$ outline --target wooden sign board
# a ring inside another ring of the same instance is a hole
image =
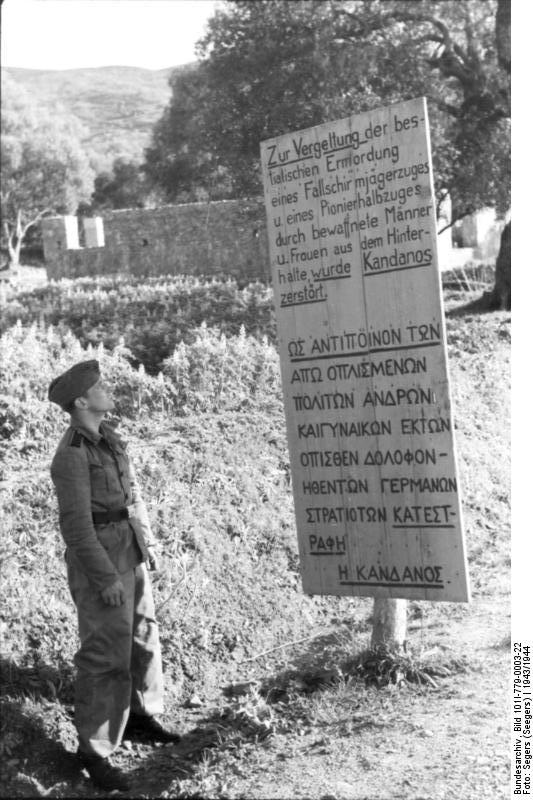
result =
[[[469,595],[447,371],[445,328],[437,258],[436,223],[426,101],[423,97],[268,140],[261,144],[270,256],[277,317],[283,388],[303,586],[308,594],[363,595],[384,598],[468,601]]]

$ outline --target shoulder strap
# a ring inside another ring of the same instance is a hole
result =
[[[83,437],[82,436],[79,432],[75,430],[72,435],[70,442],[70,446],[78,447],[78,449],[81,445]]]

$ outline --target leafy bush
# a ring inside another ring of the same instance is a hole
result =
[[[103,344],[108,349],[115,348],[122,339],[130,352],[134,364],[143,364],[148,373],[155,375],[180,341],[188,342],[195,338],[194,330],[204,322],[229,336],[237,335],[242,325],[248,333],[274,341],[275,331],[271,289],[258,282],[242,289],[231,279],[204,280],[188,276],[170,276],[166,278],[137,278],[121,276],[71,279],[64,279],[33,290],[13,295],[3,310],[0,332],[4,332],[17,321],[27,324],[38,321],[41,325],[58,325],[74,334],[83,346]]]
[[[113,387],[119,416],[128,417],[142,413],[162,412],[182,415],[191,411],[218,412],[259,406],[266,411],[281,403],[281,392],[278,357],[275,349],[265,338],[261,341],[246,335],[243,327],[237,336],[227,337],[216,329],[209,329],[204,325],[190,332],[192,344],[181,343],[164,363],[162,372],[155,376],[147,374],[142,364],[137,369],[130,364],[130,353],[121,338],[111,352],[101,345],[84,347],[71,332],[56,327],[42,328],[35,324],[25,328],[18,322],[0,338],[0,359],[2,366],[0,377],[0,438],[8,439],[18,435],[38,442],[57,432],[58,410],[47,399],[48,385],[54,377],[77,361],[97,357],[104,374]]]
[[[76,626],[64,575],[63,544],[57,528],[57,508],[49,473],[51,457],[68,419],[46,399],[50,379],[77,360],[97,356],[117,396],[122,431],[130,445],[148,504],[154,531],[163,551],[162,568],[153,583],[161,628],[166,672],[175,694],[185,685],[214,686],[220,661],[236,671],[240,660],[255,650],[300,630],[302,616],[320,612],[324,601],[308,599],[296,592],[298,561],[277,359],[273,346],[245,334],[229,337],[203,325],[194,332],[191,345],[182,344],[157,378],[131,366],[121,343],[113,351],[83,346],[72,334],[58,328],[16,325],[4,333],[0,345],[3,368],[0,380],[1,469],[0,492],[5,520],[0,552],[4,564],[2,617],[7,621],[5,658],[14,660],[21,668],[40,671],[42,665],[61,664],[52,677],[52,689],[43,683],[44,693],[57,691],[65,702],[71,696],[71,659],[76,646]],[[289,601],[297,612],[283,615]]]
[[[274,347],[267,342],[266,337],[261,341],[246,335],[243,326],[238,336],[228,338],[222,333],[204,325],[194,331],[195,339],[188,345],[181,343],[175,350],[173,355],[164,362],[163,372],[172,382],[176,396],[176,405],[195,410],[208,411],[217,411],[223,408],[243,409],[254,402],[259,402],[265,411],[274,403],[280,403],[281,391],[278,355]]]

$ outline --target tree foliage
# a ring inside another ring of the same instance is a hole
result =
[[[72,213],[76,208],[80,199],[88,195],[93,176],[88,160],[79,143],[79,127],[75,120],[63,120],[60,124],[44,109],[36,105],[9,77],[2,75],[1,162],[1,192],[2,238],[8,250],[10,264],[18,264],[22,242],[29,230],[47,213]]]
[[[118,158],[113,161],[112,172],[102,172],[97,175],[94,181],[94,188],[91,198],[91,206],[93,210],[136,208],[143,208],[147,205],[149,192],[144,176],[137,163]]]
[[[208,76],[203,64],[192,68],[176,70],[170,79],[172,98],[163,115],[154,127],[151,146],[145,150],[145,162],[142,167],[151,184],[160,188],[168,202],[185,202],[191,200],[203,200],[209,197],[228,197],[232,187],[226,178],[227,169],[219,167],[216,144],[206,144],[206,122],[203,117],[215,100],[210,93]]]
[[[259,142],[267,138],[419,95],[428,96],[437,198],[451,194],[456,218],[490,203],[502,214],[509,206],[509,77],[510,3],[506,0],[421,0],[414,2],[395,0],[252,0],[237,0],[218,10],[209,22],[207,34],[199,44],[200,64],[196,70],[173,77],[171,101],[156,128],[151,149],[147,151],[147,171],[163,187],[169,199],[177,198],[180,192],[191,193],[200,186],[208,192],[213,185],[227,196],[260,194]]]

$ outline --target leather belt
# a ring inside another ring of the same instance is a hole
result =
[[[122,507],[122,508],[110,510],[102,512],[92,512],[93,523],[98,524],[104,524],[112,522],[117,522],[129,518],[128,507]]]

